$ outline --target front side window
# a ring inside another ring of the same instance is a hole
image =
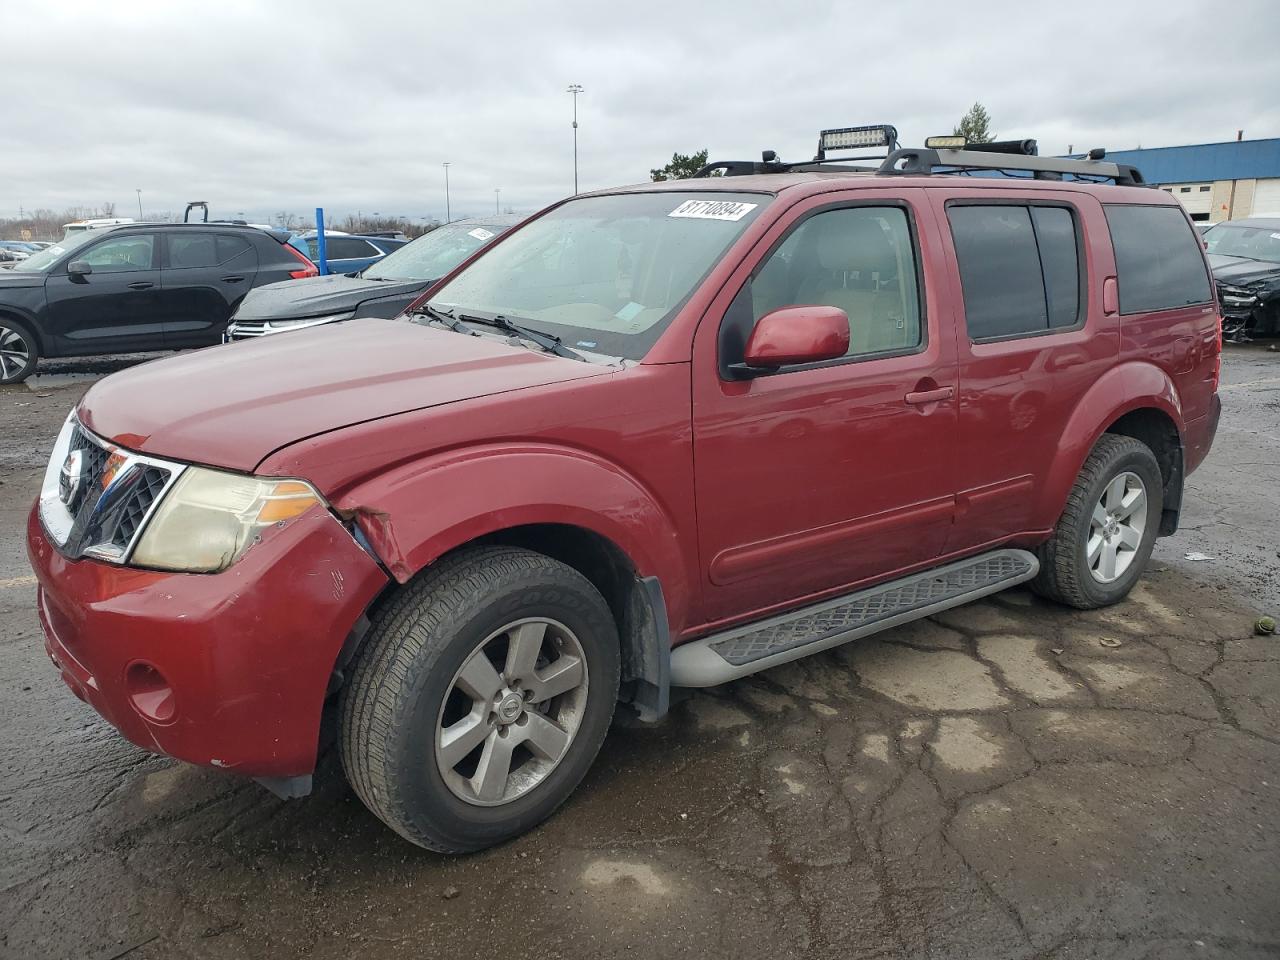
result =
[[[656,191],[652,192],[576,198],[543,215],[495,245],[432,296],[429,306],[457,315],[499,315],[561,338],[567,346],[639,361],[643,357],[716,262],[771,201],[771,196],[751,193]]]
[[[779,308],[796,305],[819,305],[839,308],[847,314],[850,327],[849,357],[912,349],[921,344],[921,325],[915,257],[906,212],[898,207],[855,207],[820,212],[802,221],[760,267],[751,281],[751,301],[754,321]]]
[[[1067,208],[1052,206],[953,204],[947,210],[962,286],[967,328],[971,340],[977,341],[1031,335],[1076,325],[1080,318],[1080,284],[1079,239],[1074,216]]]
[[[107,240],[88,249],[81,258],[91,265],[95,273],[124,272],[152,269],[155,235],[128,235]]]
[[[1133,314],[1207,303],[1211,300],[1210,286],[1198,236],[1179,207],[1148,205],[1108,205],[1104,209],[1115,253],[1121,314]]]

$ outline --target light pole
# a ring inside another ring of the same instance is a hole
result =
[[[443,162],[445,182],[446,204],[446,223],[451,222],[451,218],[449,192],[449,170],[450,162]]]
[[[136,190],[138,204],[139,216],[139,220],[143,219],[142,207],[141,198],[141,188],[135,188]]]
[[[500,192],[501,188],[495,188],[495,214],[499,214],[500,212],[499,206],[500,202]]]
[[[574,183],[574,195],[578,195],[578,160],[577,137],[578,126],[576,104],[578,94],[584,91],[583,85],[574,83],[569,85],[567,92],[571,93],[573,97],[573,120],[572,124],[573,132]]]

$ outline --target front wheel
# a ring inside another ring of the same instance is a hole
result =
[[[4,315],[0,315],[0,384],[20,383],[34,372],[39,358],[39,349],[35,336],[22,324]]]
[[[340,742],[343,764],[353,788],[373,813],[410,841],[437,852],[460,853],[481,849],[525,832],[550,815],[581,781],[604,740],[616,703],[620,665],[617,630],[606,602],[588,580],[570,567],[532,551],[505,547],[485,547],[465,551],[430,568],[379,612],[343,695]]]
[[[1078,475],[1051,539],[1038,549],[1041,570],[1030,586],[1042,595],[1082,610],[1114,604],[1126,596],[1144,570],[1153,549],[1163,510],[1163,482],[1160,468],[1150,448],[1134,438],[1107,433],[1100,438]]]

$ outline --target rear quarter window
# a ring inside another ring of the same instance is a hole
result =
[[[1120,314],[1136,314],[1211,302],[1211,291],[1207,270],[1199,246],[1200,240],[1180,208],[1154,205],[1103,205],[1117,262]]]

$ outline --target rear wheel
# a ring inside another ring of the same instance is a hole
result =
[[[1031,586],[1042,595],[1077,608],[1088,609],[1114,604],[1126,596],[1145,568],[1153,548],[1163,508],[1162,474],[1153,453],[1144,443],[1129,437],[1107,434],[1098,441],[1077,478],[1052,538],[1037,550],[1042,568]]]
[[[0,384],[20,383],[34,372],[39,358],[38,342],[32,332],[22,324],[8,316],[0,315]]]
[[[606,735],[617,697],[619,661],[617,632],[608,606],[593,585],[574,569],[530,550],[486,546],[440,561],[379,612],[343,696],[340,740],[343,763],[355,791],[375,815],[412,842],[432,850],[454,853],[478,850],[527,831],[555,811],[584,776]]]

